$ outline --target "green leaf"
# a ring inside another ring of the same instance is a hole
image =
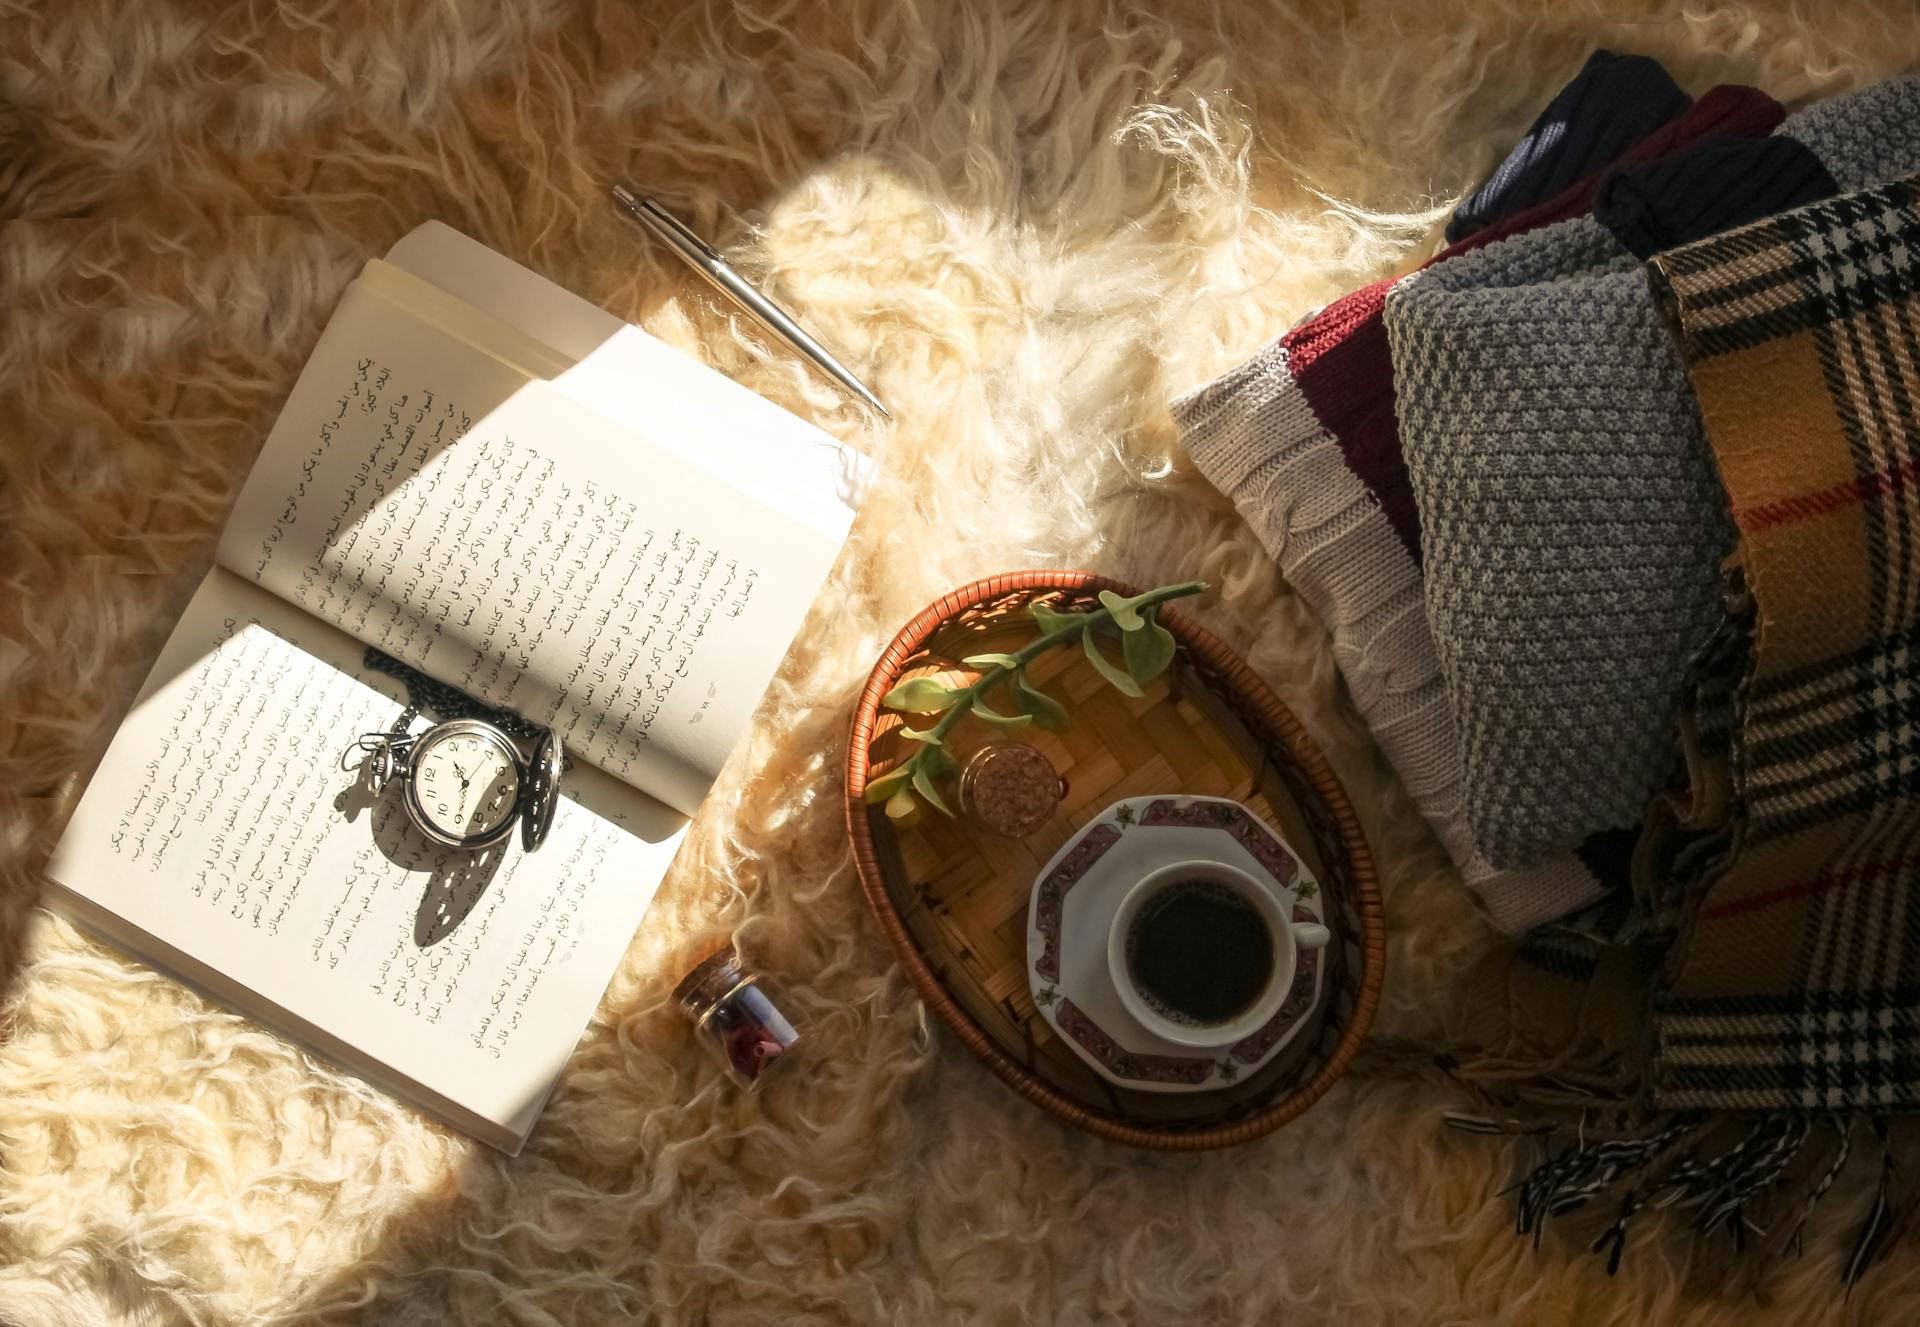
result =
[[[930,677],[919,677],[902,682],[890,690],[881,700],[881,705],[894,710],[918,713],[935,713],[951,708],[965,694]]]
[[[1104,590],[1099,593],[1099,600],[1108,611],[1113,622],[1125,633],[1132,633],[1141,629],[1145,622],[1134,606],[1139,600],[1123,598],[1111,591]]]
[[[1047,603],[1036,601],[1029,606],[1030,614],[1035,618],[1044,634],[1048,634],[1077,623],[1084,618],[1084,614],[1064,614],[1057,611]]]
[[[901,733],[904,738],[934,746],[942,746],[942,739],[931,730],[919,730],[903,727]]]
[[[868,782],[863,794],[864,801],[869,805],[885,801],[896,793],[904,791],[911,773],[907,766],[903,765],[877,778]]]
[[[1016,704],[1038,727],[1051,732],[1065,731],[1070,721],[1067,711],[1056,699],[1032,686],[1023,669],[1015,673],[1014,686]]]
[[[918,806],[911,793],[902,788],[886,801],[885,814],[892,820],[901,821],[908,819],[916,813]]]
[[[1033,715],[1026,713],[1008,715],[993,710],[980,701],[976,700],[972,712],[974,716],[991,724],[1010,729],[1024,727],[1033,722]]]
[[[1082,640],[1084,651],[1093,666],[1108,682],[1125,695],[1136,698],[1143,696],[1143,690],[1134,679],[1103,656],[1097,645],[1093,626],[1089,624],[1083,633]]]
[[[953,813],[933,785],[933,778],[950,771],[955,764],[942,748],[928,748],[921,758],[913,762],[912,788],[923,798],[943,814],[951,818]]]
[[[968,657],[962,660],[967,666],[983,670],[994,667],[999,667],[1011,670],[1019,666],[1019,661],[1013,655],[1004,653],[987,653]]]
[[[1138,682],[1144,684],[1152,680],[1165,670],[1174,658],[1176,643],[1171,633],[1153,618],[1149,609],[1149,616],[1143,621],[1143,630],[1125,633],[1122,642],[1124,660],[1129,674]]]

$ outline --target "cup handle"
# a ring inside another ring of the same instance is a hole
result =
[[[1331,933],[1325,926],[1314,923],[1298,923],[1293,926],[1293,935],[1300,951],[1313,951],[1324,947],[1331,941]]]

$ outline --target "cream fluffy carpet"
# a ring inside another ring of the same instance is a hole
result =
[[[1909,1241],[1843,1301],[1835,1271],[1871,1195],[1862,1164],[1817,1216],[1805,1257],[1743,1281],[1669,1219],[1643,1221],[1613,1281],[1570,1229],[1524,1248],[1499,1197],[1525,1149],[1446,1131],[1449,1092],[1376,1052],[1295,1125],[1243,1150],[1199,1156],[1136,1155],[1073,1133],[1016,1099],[925,1017],[864,910],[846,854],[836,785],[854,690],[897,623],[953,583],[1026,564],[1093,566],[1143,583],[1203,576],[1219,588],[1200,611],[1246,651],[1333,755],[1384,866],[1392,967],[1376,1032],[1401,1048],[1444,1044],[1466,967],[1491,936],[1342,698],[1323,637],[1227,506],[1178,457],[1164,402],[1234,363],[1311,307],[1421,254],[1444,204],[1475,181],[1597,42],[1655,53],[1691,88],[1747,80],[1795,102],[1920,65],[1920,18],[1910,2],[1545,11],[1524,0],[1142,6],[902,0],[816,4],[134,3],[0,4],[0,811],[0,980],[0,1324],[1101,1322],[1895,1323],[1920,1317],[1920,1256]],[[334,300],[361,263],[422,219],[443,218],[836,431],[878,449],[884,435],[726,312],[610,210],[601,186],[628,176],[678,207],[809,320],[897,410],[883,484],[766,709],[628,956],[526,1154],[511,1162],[423,1120],[36,909],[36,873]],[[804,1058],[753,1101],[722,1084],[665,998],[690,953],[733,930],[806,1032]]]

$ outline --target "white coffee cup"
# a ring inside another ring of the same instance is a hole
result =
[[[1146,1030],[1174,1044],[1203,1049],[1218,1049],[1233,1045],[1264,1026],[1277,1013],[1291,986],[1299,953],[1327,946],[1332,936],[1327,928],[1314,922],[1293,922],[1275,892],[1238,867],[1214,860],[1198,859],[1165,865],[1143,878],[1125,894],[1116,912],[1108,936],[1108,966],[1117,995],[1129,1015]],[[1136,918],[1144,907],[1169,888],[1201,881],[1228,890],[1246,902],[1265,925],[1272,942],[1272,961],[1267,979],[1256,997],[1226,1021],[1202,1024],[1176,1021],[1155,1010],[1139,988],[1128,957],[1128,939]]]

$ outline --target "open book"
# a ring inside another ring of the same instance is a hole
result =
[[[739,737],[842,546],[867,472],[859,458],[814,427],[445,226],[416,229],[350,284],[263,448],[202,582],[105,755],[52,860],[50,901],[117,944],[488,1143],[518,1151],[667,869],[686,825]],[[375,793],[351,749],[360,734],[391,729],[413,693],[444,688],[556,730],[570,758],[551,832],[532,854],[514,837],[478,853],[436,847],[405,816],[396,779]]]

